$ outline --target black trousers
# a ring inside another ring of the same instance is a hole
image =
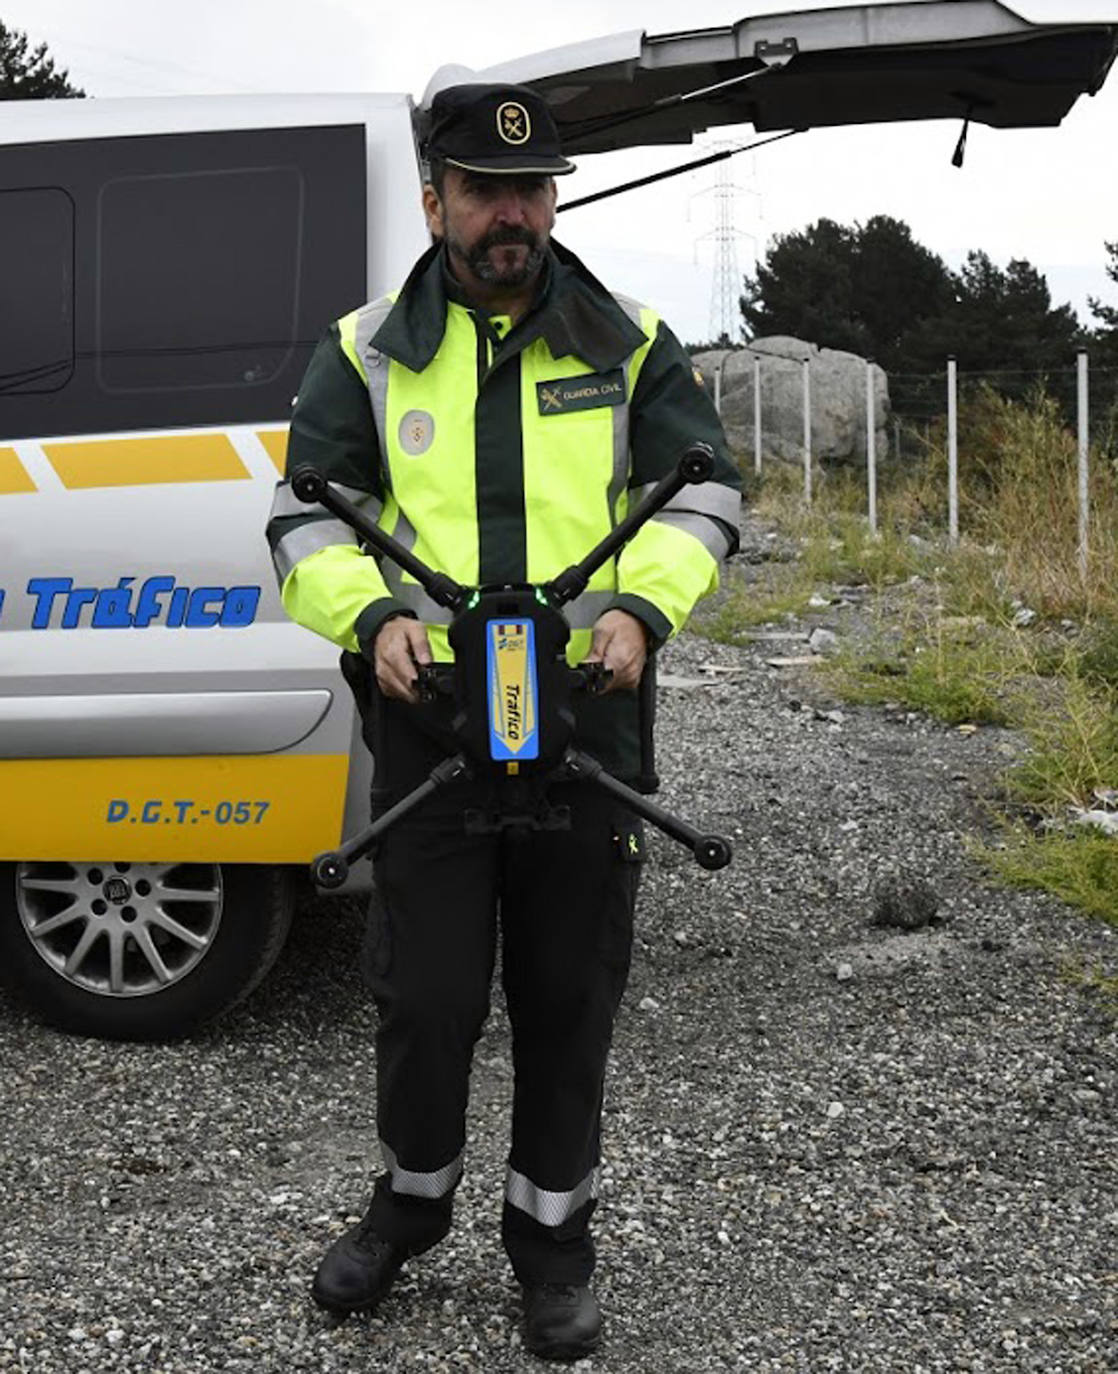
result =
[[[498,933],[502,942],[502,980],[513,1037],[514,1097],[501,1237],[521,1283],[584,1283],[595,1265],[588,1223],[597,1197],[602,1089],[613,1024],[629,971],[634,903],[644,841],[638,818],[584,784],[557,784],[550,797],[571,809],[570,830],[473,835],[465,832],[464,811],[492,800],[488,786],[466,780],[443,789],[385,835],[374,858],[376,883],[364,951],[365,973],[377,1003],[377,1121],[387,1172],[378,1180],[373,1205],[377,1233],[417,1254],[437,1242],[450,1228],[453,1193],[463,1164],[468,1083],[473,1049],[487,1015]],[[413,724],[412,708],[380,701],[385,712],[373,810],[382,810],[425,776],[444,752]]]

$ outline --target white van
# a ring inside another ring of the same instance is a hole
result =
[[[285,620],[263,535],[275,480],[283,472],[287,413],[314,344],[330,320],[396,284],[425,245],[415,127],[436,87],[465,78],[533,83],[551,102],[570,154],[641,144],[683,142],[712,125],[749,123],[761,130],[935,116],[1006,126],[1058,123],[1081,92],[1098,89],[1116,52],[1118,23],[1078,22],[1062,5],[1059,23],[1034,23],[1000,0],[907,0],[748,18],[736,26],[656,38],[633,32],[472,73],[444,68],[417,109],[406,95],[0,102],[0,977],[47,1021],[83,1033],[147,1038],[180,1034],[244,996],[279,952],[307,861],[364,823],[370,771],[333,647]]]

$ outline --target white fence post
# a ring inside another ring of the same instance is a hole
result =
[[[948,457],[949,507],[949,538],[952,543],[957,542],[959,533],[958,518],[958,417],[957,394],[957,364],[955,356],[948,358]]]
[[[804,498],[806,503],[810,505],[812,498],[812,460],[811,447],[812,443],[810,359],[806,356],[803,361],[803,438],[804,460]]]
[[[759,476],[762,470],[762,424],[761,361],[760,355],[754,354],[754,429],[755,473]]]
[[[1086,584],[1089,561],[1089,358],[1086,350],[1080,350],[1078,357],[1077,409],[1078,413],[1078,555],[1081,578]]]
[[[874,367],[872,360],[866,360],[866,437],[869,528],[872,537],[877,535],[876,429]]]

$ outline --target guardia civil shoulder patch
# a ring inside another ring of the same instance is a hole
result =
[[[623,369],[617,368],[608,372],[584,375],[537,383],[538,414],[545,416],[602,407],[619,406],[626,402],[626,385]]]

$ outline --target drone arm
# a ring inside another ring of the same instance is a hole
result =
[[[568,567],[549,583],[546,589],[554,605],[563,605],[572,600],[585,590],[593,573],[620,550],[642,527],[687,485],[708,481],[714,470],[715,462],[713,450],[705,443],[695,443],[688,448],[672,471],[665,475],[624,520],[579,562]]]
[[[318,886],[330,889],[342,886],[347,879],[351,863],[369,853],[383,834],[443,786],[469,774],[469,767],[463,755],[458,754],[444,760],[431,771],[427,779],[358,834],[347,841],[336,850],[321,854],[314,859],[311,865],[311,876]]]
[[[377,525],[357,506],[342,495],[311,465],[301,465],[292,473],[291,486],[297,498],[308,504],[320,504],[344,521],[367,543],[391,559],[404,571],[414,577],[435,602],[456,611],[466,600],[467,590],[445,574],[433,570]]]
[[[678,817],[672,815],[608,773],[598,761],[580,751],[571,749],[563,760],[567,777],[594,785],[625,804],[631,810],[692,851],[696,860],[704,869],[715,870],[724,867],[731,861],[732,851],[728,842],[715,834],[703,834]]]

